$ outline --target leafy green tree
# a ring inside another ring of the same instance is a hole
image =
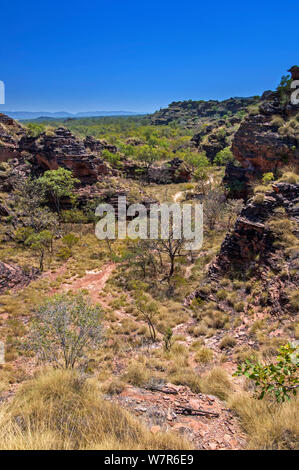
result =
[[[43,271],[44,267],[44,258],[46,252],[53,253],[53,240],[54,236],[52,232],[48,230],[43,230],[43,231],[29,235],[25,242],[25,245],[28,245],[31,249],[39,254],[39,258],[40,270]]]
[[[198,169],[207,168],[210,164],[205,152],[203,152],[199,153],[188,150],[188,151],[183,152],[179,152],[178,151],[177,156],[185,161],[191,168],[193,172],[193,173]]]
[[[102,158],[107,161],[112,165],[117,167],[121,167],[120,156],[118,153],[113,153],[109,151],[106,149],[104,149],[101,155]]]
[[[86,298],[81,294],[73,294],[59,294],[47,299],[35,312],[35,317],[32,326],[27,345],[30,349],[36,352],[43,361],[52,363],[60,367],[67,368],[73,368],[78,365],[83,365],[88,353],[99,345],[102,340],[101,309],[99,305],[93,305],[90,300]]]
[[[290,98],[291,86],[292,80],[290,75],[283,75],[281,79],[281,81],[277,88],[277,90],[279,94],[280,100],[282,105],[286,105],[288,102]]]
[[[45,125],[31,122],[32,123],[28,123],[26,126],[28,130],[29,135],[34,137],[38,137],[41,133],[45,132],[46,129]]]
[[[78,243],[79,239],[79,237],[78,237],[72,233],[69,233],[65,235],[64,236],[62,239],[62,243],[66,245],[69,249],[71,249]]]
[[[49,170],[44,173],[37,181],[38,184],[53,200],[58,213],[60,212],[60,202],[63,197],[67,197],[74,198],[74,190],[75,184],[80,182],[78,179],[74,178],[71,171],[60,167],[56,170]]]
[[[259,392],[259,399],[263,399],[265,395],[274,395],[277,402],[283,402],[290,399],[290,394],[296,395],[296,390],[299,386],[298,370],[299,360],[299,349],[298,344],[292,344],[288,343],[278,349],[278,354],[276,358],[276,362],[268,365],[264,365],[258,362],[253,364],[250,360],[246,360],[245,363],[239,365],[236,371],[233,375],[238,376],[244,375],[255,382],[256,387]]]
[[[159,153],[157,149],[148,145],[144,145],[139,147],[136,151],[137,160],[138,160],[143,163],[146,169],[147,179],[149,183],[149,175],[150,169],[153,165],[159,158]]]
[[[205,193],[205,186],[206,184],[209,180],[209,178],[207,170],[205,167],[199,167],[195,170],[194,174],[194,178],[199,184],[200,189],[203,194]]]
[[[214,165],[222,166],[226,166],[228,163],[232,163],[236,160],[235,159],[229,147],[227,147],[217,153],[213,163],[214,163]]]
[[[45,190],[38,184],[36,179],[32,178],[28,178],[25,180],[19,181],[15,186],[12,196],[14,210],[12,223],[16,227],[31,227],[36,233],[45,229],[49,229],[55,232],[57,230],[58,222],[57,218],[45,205],[46,200],[45,195]]]

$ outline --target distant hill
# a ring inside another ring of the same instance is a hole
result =
[[[38,112],[22,111],[2,111],[0,112],[11,117],[17,120],[30,120],[42,118],[52,118],[56,119],[67,118],[73,118],[105,116],[131,116],[140,115],[146,113],[141,113],[126,111],[91,111],[75,113],[71,113],[63,111],[59,112],[52,112],[42,111]]]
[[[213,100],[206,101],[202,100],[198,101],[190,100],[173,102],[166,108],[161,109],[150,116],[150,123],[154,125],[166,125],[174,121],[175,122],[186,127],[192,128],[196,127],[202,123],[202,121],[212,119],[220,119],[224,117],[230,117],[234,116],[238,113],[241,115],[247,113],[247,107],[258,103],[260,99],[258,95],[253,97],[236,97],[221,101]]]

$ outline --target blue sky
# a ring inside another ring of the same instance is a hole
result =
[[[78,1],[50,1],[16,1],[1,3],[0,79],[6,84],[6,105],[0,105],[0,110],[63,111],[112,110],[153,111],[165,106],[172,101],[188,99],[224,99],[233,96],[247,96],[262,93],[265,89],[274,88],[282,75],[291,65],[298,64],[298,20],[299,6],[298,2],[255,1],[247,2],[153,0],[149,1],[116,0]]]

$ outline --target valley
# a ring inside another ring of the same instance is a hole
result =
[[[240,450],[245,449],[298,450],[298,399],[293,392],[298,387],[299,293],[299,229],[299,109],[289,102],[289,83],[259,97],[229,99],[221,102],[187,101],[171,103],[169,107],[146,116],[69,118],[18,122],[0,113],[0,340],[5,344],[5,360],[0,366],[0,448],[5,449],[91,449],[95,450],[152,449]],[[109,203],[117,210],[118,196],[126,196],[128,204],[141,203],[149,210],[151,204],[203,202],[203,246],[196,252],[180,249],[172,260],[177,241],[169,237],[167,250],[161,240],[124,239],[98,240],[95,235],[95,209],[99,203]],[[84,331],[88,315],[97,315],[76,358],[77,345],[66,346],[75,331]],[[279,363],[283,353],[290,371],[270,380],[263,367]],[[72,311],[81,320],[68,330],[62,324],[58,313]],[[289,81],[296,78],[299,67],[293,67]],[[100,331],[101,339],[87,349]],[[70,353],[74,361],[71,366],[65,361]],[[261,376],[253,368],[257,363]],[[244,369],[251,363],[251,373]],[[36,327],[40,337],[33,336]]]

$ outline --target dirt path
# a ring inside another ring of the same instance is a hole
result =
[[[91,298],[94,302],[100,302],[100,293],[105,286],[107,281],[116,267],[116,263],[111,262],[104,265],[100,270],[96,270],[86,271],[86,275],[80,278],[75,276],[69,280],[67,284],[64,284],[60,287],[64,290],[71,290],[75,291],[83,289],[88,290],[89,294]]]

